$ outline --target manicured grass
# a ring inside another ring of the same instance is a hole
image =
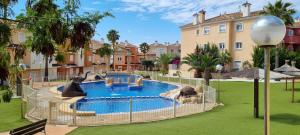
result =
[[[253,119],[253,83],[239,82],[223,82],[221,85],[221,99],[225,106],[219,107],[209,112],[181,118],[156,122],[140,124],[106,126],[94,127],[82,127],[72,132],[71,135],[83,135],[87,134],[92,135],[94,134],[113,135],[121,134],[119,135],[259,135],[263,134],[263,84],[260,85],[260,119]],[[297,103],[291,103],[291,91],[284,91],[284,84],[271,84],[271,135],[295,135],[300,134],[300,90],[296,92],[296,99]],[[299,89],[300,85],[297,85]]]
[[[22,119],[21,116],[21,110],[20,108],[21,104],[21,100],[19,99],[14,99],[9,103],[0,103],[0,132],[11,130],[11,129],[19,127],[25,125],[30,123],[25,119]]]

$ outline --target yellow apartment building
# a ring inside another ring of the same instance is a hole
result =
[[[187,24],[180,27],[181,31],[181,58],[184,58],[188,54],[193,52],[197,45],[203,46],[208,43],[212,43],[217,45],[221,51],[228,50],[233,58],[232,64],[226,66],[226,70],[238,70],[242,68],[242,63],[246,61],[252,62],[252,58],[251,54],[255,45],[250,36],[250,30],[253,23],[258,18],[262,11],[257,11],[251,12],[251,4],[247,2],[241,6],[240,12],[221,14],[217,16],[210,18],[206,18],[206,12],[203,10],[193,15],[193,19],[192,23]],[[190,76],[190,73],[188,72],[189,66],[185,64],[181,66],[181,71],[184,76]]]

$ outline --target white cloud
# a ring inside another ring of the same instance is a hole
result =
[[[175,23],[180,24],[191,22],[192,18],[192,15],[202,9],[206,10],[207,18],[219,15],[221,13],[228,12],[226,13],[236,12],[240,10],[240,6],[246,1],[244,0],[120,0],[122,7],[117,9],[128,12],[149,13],[159,13],[162,19],[168,20]],[[273,3],[277,0],[248,0],[252,5],[251,11],[260,10],[269,2]],[[294,2],[294,9],[300,9],[300,0],[283,0],[285,1]]]

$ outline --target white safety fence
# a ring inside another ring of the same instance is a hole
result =
[[[33,89],[30,85],[23,85],[23,97],[27,104],[27,117],[38,119],[48,119],[49,123],[56,124],[76,125],[80,126],[101,125],[121,124],[128,123],[134,123],[154,121],[169,119],[204,112],[212,109],[217,106],[216,99],[216,90],[209,86],[204,86],[200,79],[192,80],[182,78],[166,77],[160,76],[154,73],[151,76],[152,79],[168,82],[185,84],[189,84],[193,86],[201,86],[204,88],[201,96],[195,97],[191,97],[189,102],[182,103],[177,100],[160,97],[133,97],[105,98],[83,99],[73,102],[56,98],[45,98],[45,94],[38,90]]]

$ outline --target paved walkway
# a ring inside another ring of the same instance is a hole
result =
[[[64,135],[72,131],[78,127],[71,127],[64,125],[46,125],[46,134],[49,135]],[[0,135],[9,135],[9,133],[7,132],[3,133],[0,133]],[[36,135],[44,135],[43,133],[39,133]]]

